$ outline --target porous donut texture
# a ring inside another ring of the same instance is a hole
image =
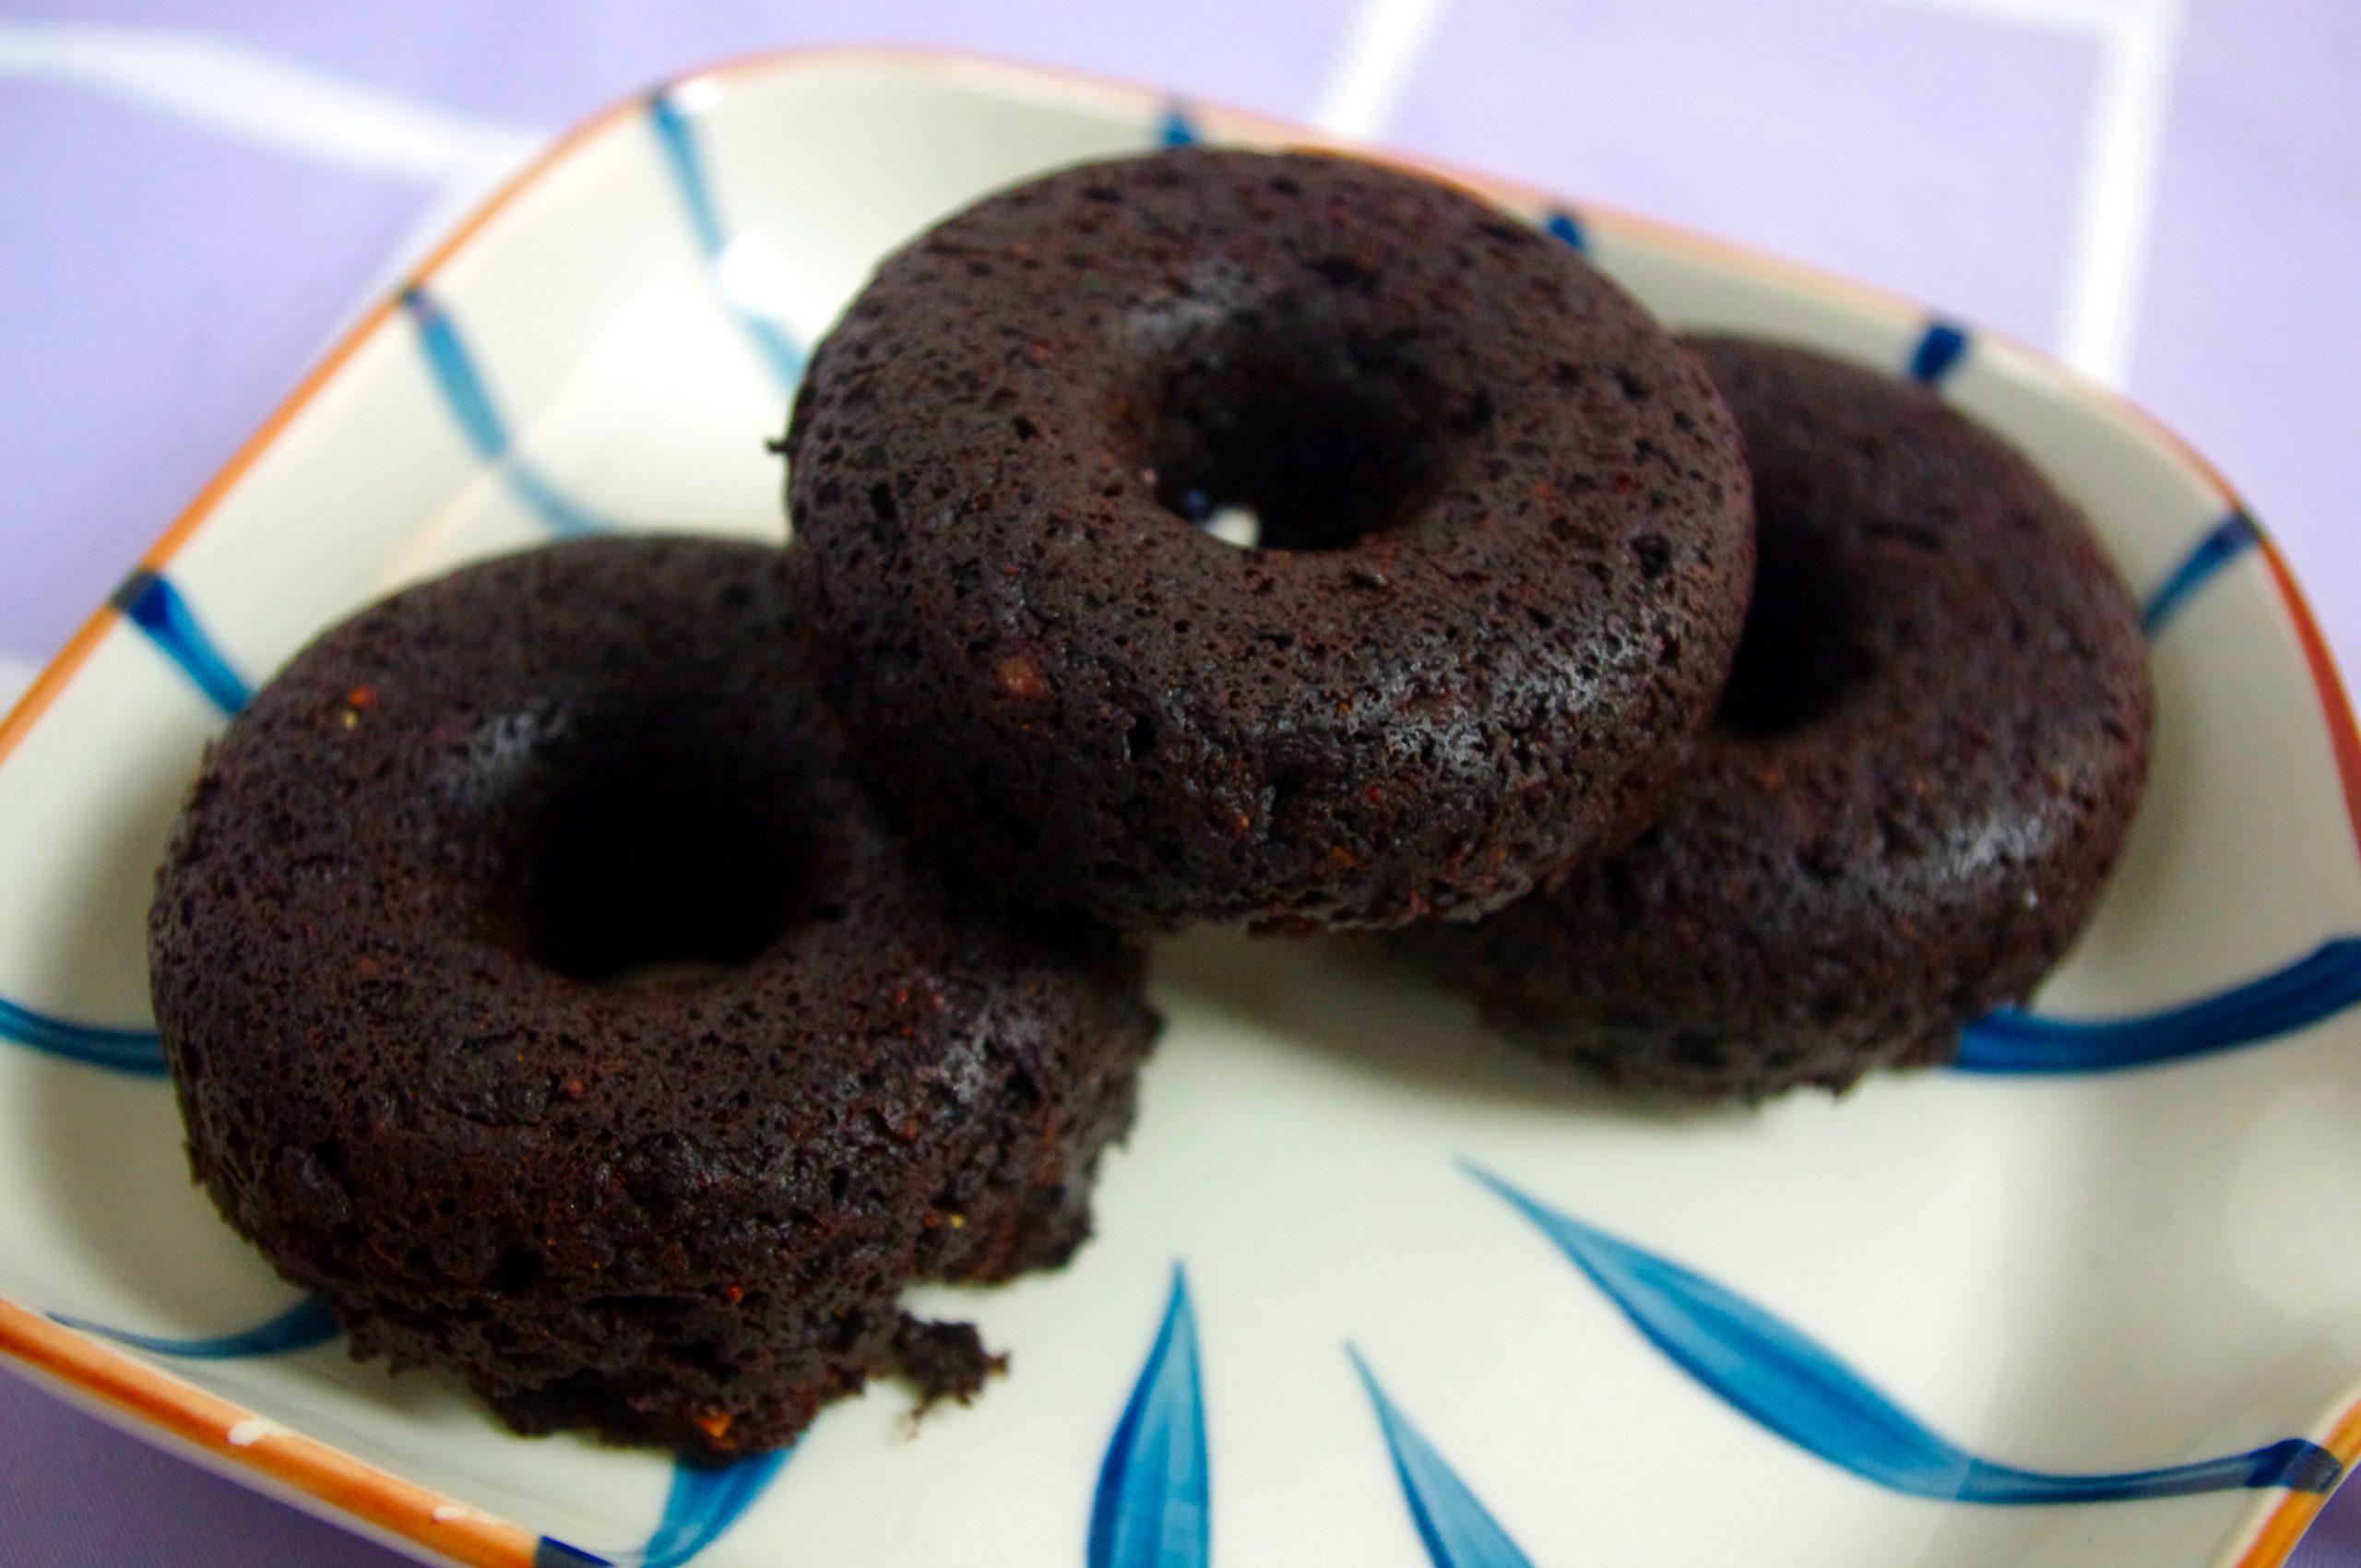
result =
[[[809,630],[878,788],[980,885],[1139,930],[1239,919],[1299,926],[1381,926],[1490,910],[1638,830],[1709,718],[1739,630],[1751,568],[1747,479],[1734,424],[1702,371],[1640,308],[1567,245],[1443,184],[1351,159],[1197,148],[1072,169],[984,199],[891,256],[816,352],[786,438]],[[1241,548],[1194,524],[1225,504],[1259,517],[1260,548]]]
[[[492,562],[397,595],[325,634],[261,692],[208,754],[163,866],[150,925],[155,1012],[184,1114],[193,1169],[227,1217],[290,1279],[327,1298],[358,1355],[457,1372],[519,1429],[570,1426],[725,1458],[789,1442],[825,1402],[896,1371],[935,1392],[972,1390],[991,1362],[971,1329],[910,1318],[897,1301],[913,1281],[985,1281],[1062,1262],[1086,1236],[1093,1170],[1133,1117],[1133,1073],[1155,1032],[1136,952],[1102,929],[973,918],[869,804],[802,657],[777,549],[695,540],[613,540],[562,544]]]
[[[1842,1089],[1876,1066],[1949,1060],[1969,1019],[2026,996],[2082,929],[2130,825],[2146,777],[2153,699],[2138,610],[2079,513],[2015,450],[1922,387],[1786,346],[1706,339],[1692,344],[1738,413],[1753,465],[1761,570],[1753,608],[1716,723],[1660,815],[1631,849],[1471,927],[1426,929],[1403,938],[1443,980],[1465,990],[1514,1035],[1619,1082],[1700,1095],[1760,1097],[1804,1083]]]

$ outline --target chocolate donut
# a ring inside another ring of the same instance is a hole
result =
[[[1072,169],[984,199],[890,257],[816,352],[786,436],[808,623],[830,683],[882,791],[980,883],[1137,930],[1233,919],[1341,927],[1483,913],[1637,831],[1709,718],[1740,627],[1750,569],[1746,476],[1733,424],[1702,372],[1643,312],[1568,246],[1441,183],[1349,159],[1196,148]],[[1195,523],[1228,504],[1259,517],[1259,548],[1239,548]]]
[[[1760,564],[1754,603],[1715,724],[1660,816],[1630,850],[1469,928],[1429,928],[1403,937],[1443,981],[1464,989],[1514,1035],[1620,1082],[1702,1095],[1761,1097],[1803,1083],[1841,1089],[1875,1066],[1948,1060],[1967,1020],[2025,996],[2075,937],[2115,858],[2144,786],[2153,701],[2137,609],[2080,516],[2014,449],[1945,405],[1935,393],[1790,347],[1703,339],[1690,345],[1723,389],[1744,431],[1753,471]]]
[[[326,1297],[358,1355],[457,1371],[519,1429],[586,1426],[614,1439],[735,1455],[781,1444],[870,1374],[899,1371],[934,1390],[972,1388],[989,1361],[970,1329],[910,1319],[896,1300],[914,1280],[991,1280],[1062,1261],[1086,1235],[1093,1169],[1133,1116],[1134,1070],[1155,1032],[1136,952],[1102,931],[970,919],[868,803],[802,659],[777,549],[679,539],[572,542],[496,560],[397,595],[324,635],[262,691],[209,753],[173,838],[150,919],[155,1012],[185,1117],[192,1166],[225,1215],[289,1278]]]

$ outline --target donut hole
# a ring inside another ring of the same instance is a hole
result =
[[[1847,570],[1825,530],[1806,526],[1765,497],[1758,496],[1757,565],[1752,597],[1714,724],[1717,731],[1744,740],[1769,740],[1798,731],[1827,714],[1870,671],[1871,660],[1861,635],[1862,610],[1854,574]]]
[[[525,955],[547,968],[581,981],[618,985],[671,983],[711,976],[753,960],[813,908],[810,852],[794,781],[719,737],[658,733],[597,735],[549,769],[549,787],[523,814],[525,894],[519,924]]]
[[[1233,327],[1218,348],[1201,350],[1166,383],[1144,435],[1145,465],[1155,476],[1157,501],[1169,514],[1240,547],[1299,552],[1338,551],[1401,526],[1418,514],[1433,488],[1434,456],[1446,434],[1432,415],[1430,386],[1396,361],[1399,348],[1359,342],[1317,327],[1276,329],[1256,337]]]

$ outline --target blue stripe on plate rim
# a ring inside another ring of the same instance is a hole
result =
[[[647,119],[705,262],[714,291],[769,369],[783,393],[792,395],[806,365],[807,351],[777,315],[745,298],[729,276],[732,246],[745,242],[731,234],[712,183],[684,84],[676,84],[651,94],[647,101]]]
[[[616,525],[569,497],[530,461],[514,449],[510,428],[457,323],[444,305],[421,284],[412,284],[399,295],[402,309],[410,321],[432,377],[447,410],[481,459],[498,468],[514,496],[555,537],[573,538],[613,531]]]
[[[1916,381],[1938,386],[1956,371],[1972,349],[1972,335],[1958,324],[1938,318],[1927,322],[1907,362],[1908,374]]]
[[[223,655],[185,598],[162,572],[143,568],[132,572],[116,589],[110,601],[225,716],[235,715],[251,698],[252,687]]]

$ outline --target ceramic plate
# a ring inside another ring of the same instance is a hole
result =
[[[1130,1143],[1105,1173],[1098,1237],[1067,1270],[984,1292],[921,1291],[922,1311],[973,1317],[1015,1368],[976,1404],[913,1420],[898,1387],[830,1409],[789,1456],[695,1473],[651,1455],[507,1436],[452,1381],[358,1365],[191,1187],[145,1010],[143,909],[176,801],[228,709],[319,627],[395,586],[488,552],[597,529],[687,528],[777,538],[779,472],[765,450],[809,346],[885,250],[984,190],[1056,165],[1187,139],[1302,143],[1309,135],[1141,92],[967,60],[857,53],[761,59],[682,81],[571,134],[365,319],[157,546],[1,728],[0,1347],[64,1390],[243,1478],[459,1562],[862,1565],[1831,1565],[2276,1564],[2361,1443],[2361,748],[2331,665],[2284,568],[2220,480],[2161,429],[2033,354],[1875,294],[1647,223],[1477,178],[1469,183],[1596,258],[1671,323],[1779,335],[1928,382],[2022,444],[2089,513],[2149,610],[2160,701],[2155,779],[2094,928],[2029,1010],[1977,1026],[1963,1069],[1880,1077],[1841,1100],[1800,1094],[1760,1110],[1645,1111],[1554,1078],[1487,1042],[1462,1009],[1351,954],[1216,933],[1161,947],[1156,986],[1171,1019]]]

